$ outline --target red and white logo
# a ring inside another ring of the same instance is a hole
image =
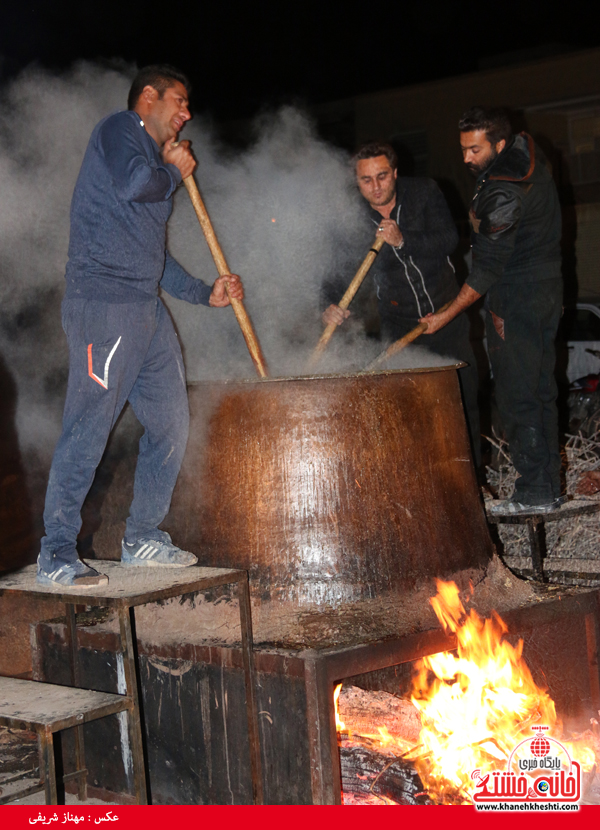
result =
[[[486,774],[478,769],[472,772],[471,777],[476,783],[477,789],[473,797],[476,806],[502,803],[507,805],[519,803],[578,804],[581,797],[581,768],[579,763],[571,758],[568,750],[560,741],[544,733],[548,730],[549,726],[538,725],[530,727],[535,735],[523,740],[514,748],[507,762],[505,770],[495,770]]]
[[[112,348],[105,361],[104,368],[103,377],[100,377],[93,372],[93,345],[91,342],[88,346],[88,373],[90,377],[105,389],[108,389],[109,369],[111,361],[121,341],[122,337],[120,336]]]

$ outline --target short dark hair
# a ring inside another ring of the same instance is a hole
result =
[[[499,108],[487,108],[480,106],[474,106],[465,112],[459,121],[459,132],[468,132],[480,130],[485,130],[487,140],[494,146],[500,141],[504,140],[508,144],[512,136],[512,129],[506,110]]]
[[[129,111],[134,109],[144,88],[149,85],[158,91],[160,100],[163,98],[164,92],[178,81],[183,84],[189,96],[191,92],[191,85],[184,73],[172,66],[167,64],[159,64],[144,67],[138,71],[133,81],[129,93],[127,103]]]
[[[377,157],[383,155],[387,158],[392,169],[397,169],[398,161],[396,153],[391,145],[387,143],[379,141],[370,141],[360,145],[352,159],[355,170],[358,161]]]

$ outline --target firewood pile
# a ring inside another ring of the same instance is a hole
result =
[[[585,569],[590,578],[576,583],[596,587],[600,585],[600,547],[597,542],[600,535],[600,512],[547,523],[545,527],[546,541],[546,558],[545,569],[552,566],[552,560],[561,560],[563,570],[578,571]],[[581,434],[567,436],[562,450],[563,468],[566,472],[566,492],[568,497],[581,501],[600,502],[600,428],[595,433],[588,437]],[[487,480],[496,497],[502,499],[511,497],[517,475],[509,456],[507,443],[495,435],[488,439],[497,452],[497,467],[487,467]],[[497,529],[504,548],[504,559],[509,566],[518,569],[529,566],[529,549],[526,526],[502,524]],[[550,569],[547,576],[552,580]]]
[[[434,793],[424,782],[431,771],[428,753],[420,742],[421,716],[410,700],[384,691],[364,690],[356,686],[344,685],[338,699],[339,716],[338,733],[343,801],[344,805],[403,805],[426,806],[438,804],[455,805],[472,803],[468,794],[457,788],[448,781],[444,781],[443,792],[438,785]]]
[[[424,805],[432,803],[426,793],[417,771],[409,757],[418,747],[420,727],[420,718],[416,709],[410,701],[382,691],[367,691],[355,686],[344,686],[339,697],[339,709],[342,729],[338,734],[343,798],[345,804],[399,804]]]
[[[5,796],[23,787],[23,783],[16,785],[24,778],[34,776],[38,771],[38,760],[37,737],[35,733],[24,730],[18,730],[6,727],[0,727],[0,796]]]
[[[340,756],[342,787],[344,804],[349,805],[381,803],[391,805],[428,805],[433,803],[424,791],[421,779],[411,762],[401,758],[389,757],[379,750],[365,746],[362,739],[351,740],[343,737],[340,748]]]
[[[338,701],[339,716],[338,731],[343,804],[348,805],[456,805],[473,803],[469,794],[445,779],[438,779],[433,787],[429,786],[431,767],[429,756],[421,742],[421,718],[415,706],[408,699],[382,691],[365,690],[351,685],[343,685]],[[595,717],[584,731],[565,733],[559,737],[592,749],[597,760],[600,756],[600,731]],[[582,789],[582,804],[600,804],[600,780],[596,780],[596,765],[583,772]],[[501,749],[498,754],[489,754],[489,769],[504,767],[499,760],[503,754]],[[485,741],[499,746],[492,737]]]

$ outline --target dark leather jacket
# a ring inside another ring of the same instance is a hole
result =
[[[431,179],[414,177],[398,177],[396,189],[396,204],[389,217],[397,222],[404,238],[404,245],[400,248],[394,248],[387,244],[383,246],[371,269],[377,292],[379,311],[382,320],[398,317],[416,320],[439,307],[456,296],[458,286],[453,267],[448,258],[458,243],[457,230],[444,197],[435,182]],[[381,213],[368,206],[368,212],[375,230],[381,218]]]
[[[481,295],[496,283],[534,282],[561,276],[560,242],[561,236],[561,214],[557,191],[545,158],[529,134],[522,133],[515,136],[489,167],[478,177],[470,215],[473,259],[472,271],[465,282]]]

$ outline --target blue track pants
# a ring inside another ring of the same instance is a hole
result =
[[[69,346],[70,364],[62,433],[55,450],[49,478],[44,515],[46,535],[42,540],[40,563],[46,572],[77,559],[76,541],[81,525],[81,509],[105,449],[109,435],[126,402],[130,402],[145,431],[140,441],[134,485],[134,496],[126,526],[125,539],[129,542],[151,535],[166,516],[187,443],[189,415],[184,369],[180,346],[171,319],[159,298],[135,303],[113,303],[79,299],[63,301],[62,319]]]

